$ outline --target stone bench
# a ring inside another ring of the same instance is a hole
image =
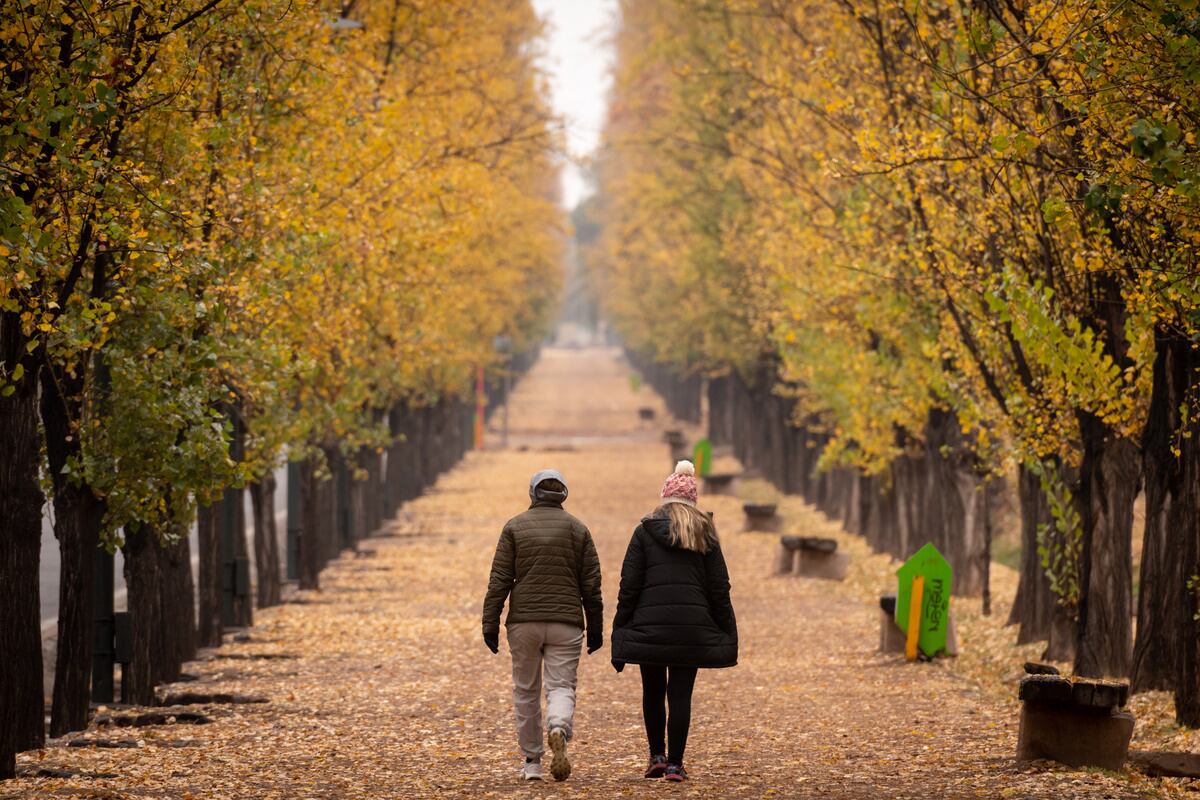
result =
[[[773,503],[744,503],[743,510],[746,518],[745,525],[745,531],[772,532],[777,531],[783,519],[777,513],[777,505]]]
[[[690,446],[683,432],[675,429],[664,431],[663,440],[669,447],[671,460],[671,468],[673,469],[676,463],[681,460],[690,460],[693,456]]]
[[[703,493],[711,495],[730,495],[734,494],[734,485],[737,475],[733,473],[712,473],[702,476],[703,484],[704,482]]]
[[[1079,678],[1071,679],[1056,674],[1033,674],[1021,679],[1018,697],[1022,702],[1017,749],[1017,761],[1048,759],[1074,767],[1098,767],[1115,771],[1121,770],[1128,755],[1128,749],[1135,722],[1133,715],[1123,710],[1128,698],[1128,683]]]
[[[781,537],[777,565],[777,573],[781,575],[792,575],[840,581],[845,579],[849,564],[849,555],[838,551],[837,540],[827,538],[786,535]]]
[[[880,596],[880,637],[879,652],[887,654],[905,654],[907,636],[905,630],[895,623],[894,619],[896,600],[896,594],[885,594]],[[956,656],[958,652],[955,618],[952,613],[948,616],[947,625],[947,634],[945,654],[951,656]]]

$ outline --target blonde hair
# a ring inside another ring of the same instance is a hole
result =
[[[716,530],[709,515],[691,505],[678,502],[670,502],[663,505],[670,522],[670,534],[671,544],[703,554],[707,553],[717,542]]]

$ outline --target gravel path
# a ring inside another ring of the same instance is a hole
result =
[[[201,707],[215,723],[87,732],[74,738],[130,743],[126,749],[54,746],[21,757],[20,770],[69,769],[114,777],[25,778],[0,787],[0,797],[38,796],[215,798],[658,797],[668,793],[694,797],[1153,797],[1161,785],[1144,778],[1015,766],[1016,704],[965,679],[951,662],[916,665],[876,654],[877,613],[853,582],[872,558],[857,549],[851,580],[843,584],[771,576],[774,535],[742,533],[739,502],[727,496],[700,499],[715,514],[729,562],[741,638],[741,666],[702,673],[697,683],[686,785],[666,785],[640,779],[645,757],[637,670],[614,673],[606,648],[581,663],[573,776],[565,784],[526,785],[519,781],[506,645],[496,657],[481,644],[479,612],[491,556],[502,522],[524,508],[527,477],[539,467],[562,469],[571,485],[567,508],[591,525],[604,567],[606,614],[611,621],[623,549],[638,518],[652,507],[670,466],[660,403],[646,388],[635,394],[616,350],[551,350],[517,389],[512,407],[509,449],[473,453],[386,530],[328,568],[320,592],[300,593],[300,602],[261,612],[248,641],[232,643],[189,669],[202,679],[180,688],[267,696],[267,704]],[[798,532],[835,535],[828,523],[808,512]],[[659,422],[639,423],[636,409],[647,404],[659,409]]]

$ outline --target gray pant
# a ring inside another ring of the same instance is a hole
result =
[[[507,628],[507,637],[513,661],[513,691],[520,747],[527,758],[540,759],[544,749],[541,706],[541,690],[544,678],[547,700],[547,729],[562,728],[567,738],[571,739],[575,697],[576,676],[583,638],[583,629],[569,624],[532,622],[511,624]]]

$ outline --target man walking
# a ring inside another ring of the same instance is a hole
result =
[[[513,664],[512,670],[519,743],[525,757],[522,776],[529,780],[541,780],[542,734],[541,689],[544,680],[547,699],[547,740],[552,751],[551,772],[555,780],[564,781],[572,771],[565,747],[572,736],[576,678],[586,614],[587,650],[590,655],[603,645],[603,612],[600,563],[588,527],[561,507],[567,496],[566,479],[556,470],[541,470],[531,477],[529,489],[531,507],[505,524],[494,556],[482,617],[483,639],[493,654],[498,653],[501,609],[511,592],[506,628]]]

